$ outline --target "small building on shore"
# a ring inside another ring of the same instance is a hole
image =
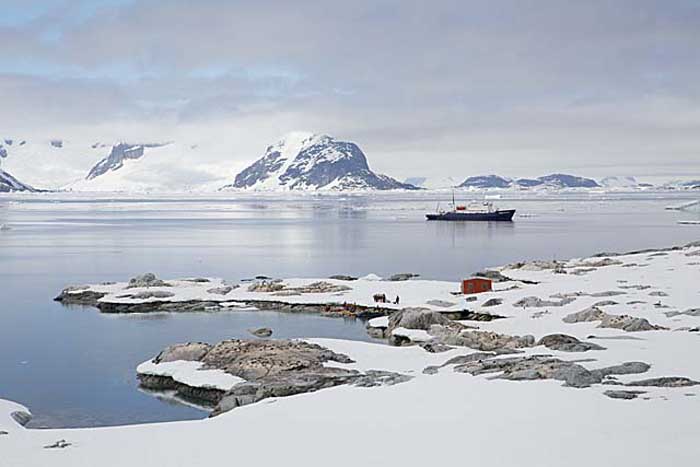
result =
[[[461,290],[462,294],[473,294],[491,291],[492,289],[492,282],[490,279],[482,278],[470,278],[462,281]]]

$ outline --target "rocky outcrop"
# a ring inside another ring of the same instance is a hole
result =
[[[642,373],[648,370],[649,366],[645,364],[639,365],[635,362],[590,371],[579,363],[561,360],[547,355],[541,355],[506,357],[494,358],[497,356],[486,353],[476,353],[465,356],[454,358],[437,367],[427,367],[423,373],[432,374],[440,368],[449,365],[455,365],[454,371],[474,375],[492,375],[493,378],[517,381],[548,380],[554,380],[563,381],[566,386],[582,388],[601,383],[605,377],[615,374],[629,374],[633,371]]]
[[[700,385],[700,381],[695,381],[686,377],[660,377],[656,378],[634,381],[627,383],[626,386],[653,387],[664,387],[668,388],[685,387],[695,386]]]
[[[576,299],[573,297],[566,297],[556,301],[548,300],[544,300],[537,297],[531,296],[529,297],[525,297],[513,303],[513,307],[529,308],[533,307],[537,308],[546,307],[560,307],[571,303]]]
[[[316,391],[322,389],[345,384],[353,384],[365,387],[396,384],[410,380],[409,376],[377,370],[364,372],[324,365],[328,362],[347,364],[353,362],[350,358],[315,344],[292,340],[229,340],[213,345],[201,343],[190,343],[168,347],[153,360],[155,364],[180,360],[201,362],[204,370],[215,369],[246,380],[234,385],[230,390],[213,389],[209,387],[193,387],[175,381],[168,377],[149,374],[140,374],[139,379],[142,387],[151,391],[175,390],[179,396],[196,402],[209,400],[213,407],[212,416],[232,409],[271,397],[280,397]]]
[[[428,331],[431,336],[435,337],[437,341],[446,345],[468,347],[476,350],[487,351],[495,351],[501,353],[510,353],[517,352],[517,349],[531,347],[535,345],[535,341],[534,337],[529,335],[523,336],[513,336],[487,331],[481,331],[468,329],[464,329],[454,326],[432,325]]]
[[[630,400],[635,399],[646,392],[644,391],[616,390],[606,390],[603,394],[608,397],[614,399]]]
[[[625,315],[612,315],[607,313],[595,306],[577,312],[568,315],[563,318],[564,323],[574,323],[600,321],[599,328],[607,328],[620,329],[629,332],[634,332],[658,330],[668,329],[661,326],[651,324],[647,319]]]
[[[599,345],[593,343],[583,342],[572,336],[561,334],[551,334],[540,339],[537,343],[537,345],[542,345],[552,350],[555,350],[567,352],[584,352],[592,350],[605,350],[605,348]]]
[[[127,289],[134,288],[162,287],[171,287],[172,285],[168,283],[157,278],[154,273],[146,273],[130,279],[128,284]]]

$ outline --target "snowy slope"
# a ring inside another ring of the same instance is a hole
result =
[[[294,132],[288,134],[275,144],[268,147],[263,157],[237,175],[233,183],[224,187],[225,189],[284,190],[338,190],[373,189],[380,190],[403,189],[417,189],[414,186],[400,182],[390,177],[374,173],[369,167],[365,155],[356,144],[337,140],[330,136],[301,132]]]
[[[64,187],[74,191],[113,192],[169,192],[214,190],[224,184],[233,172],[235,167],[225,160],[221,162],[208,160],[206,150],[197,145],[187,145],[176,143],[161,144],[129,143],[119,143],[110,148],[105,157],[84,172],[80,180]]]
[[[5,137],[0,142],[0,153],[6,154],[2,163],[3,170],[8,172],[23,182],[36,188],[53,190],[59,189],[65,185],[85,177],[90,168],[109,151],[109,147],[99,143],[84,143],[55,139],[22,139]]]

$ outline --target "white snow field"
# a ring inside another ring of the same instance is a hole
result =
[[[0,401],[0,466],[205,466],[209,465],[402,466],[470,464],[482,466],[697,466],[697,439],[700,432],[700,386],[676,387],[632,387],[646,392],[633,400],[612,399],[602,394],[607,390],[631,387],[597,384],[581,389],[563,386],[560,381],[509,381],[455,372],[449,365],[432,374],[423,374],[424,367],[441,364],[453,357],[475,352],[459,346],[442,353],[430,353],[418,346],[400,347],[339,340],[309,339],[352,358],[355,363],[340,366],[362,370],[377,369],[409,374],[415,378],[403,384],[370,388],[343,386],[301,395],[261,401],[206,420],[92,429],[27,430],[19,425],[8,414],[25,409],[10,401]],[[554,264],[544,262],[507,266],[500,271],[516,281],[498,283],[496,291],[478,295],[478,301],[467,303],[450,294],[459,284],[447,282],[417,281],[395,282],[362,280],[345,283],[351,291],[281,297],[268,293],[247,292],[245,284],[230,294],[289,300],[364,301],[368,293],[382,290],[388,295],[401,294],[402,306],[424,305],[429,300],[441,299],[461,302],[456,306],[491,312],[508,317],[488,322],[463,322],[481,329],[512,335],[533,335],[536,339],[558,332],[601,345],[605,350],[562,352],[539,346],[524,349],[524,355],[547,354],[594,369],[632,361],[650,363],[647,373],[619,376],[620,384],[648,378],[678,376],[700,381],[698,358],[700,347],[700,243],[677,249],[571,260]],[[609,314],[644,318],[660,329],[634,332],[599,327],[599,322],[566,323],[562,318],[604,301],[599,307]],[[176,282],[169,288],[178,298],[200,296],[202,284]],[[197,374],[197,384],[218,384],[221,374]],[[297,287],[319,279],[293,279],[284,282]],[[481,309],[487,299],[502,298],[503,304]],[[124,284],[111,285],[110,296],[123,293]],[[513,304],[527,297],[537,297],[546,303],[528,299],[520,307]],[[427,335],[410,330],[407,334],[423,339]],[[64,439],[63,448],[45,448]],[[384,325],[387,320],[377,319],[371,324]],[[185,371],[187,379],[200,370]]]

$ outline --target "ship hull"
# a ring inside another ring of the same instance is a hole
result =
[[[446,221],[492,221],[511,222],[516,210],[498,210],[491,212],[461,212],[457,211],[435,214],[427,214],[426,216],[427,220]]]

